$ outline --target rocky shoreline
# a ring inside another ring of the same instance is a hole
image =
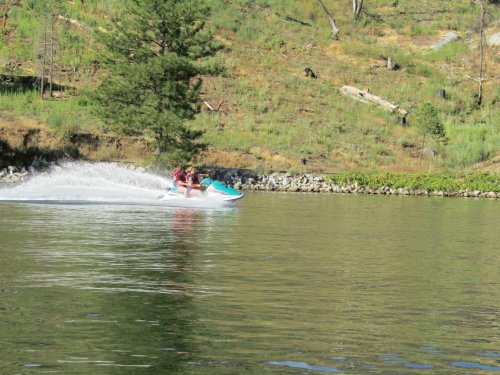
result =
[[[464,197],[487,198],[495,199],[500,197],[500,192],[491,192],[476,190],[471,191],[467,190],[449,191],[427,190],[416,190],[400,188],[396,189],[386,186],[381,188],[363,187],[355,183],[349,185],[341,186],[329,181],[325,176],[317,174],[308,174],[296,175],[284,172],[276,172],[268,175],[262,174],[255,174],[249,171],[229,170],[216,169],[211,171],[210,175],[216,179],[225,183],[239,190],[254,191],[300,192],[321,193],[367,194],[378,195],[432,196],[447,197]]]
[[[444,191],[436,190],[418,190],[398,188],[398,189],[387,186],[377,188],[360,186],[356,183],[343,186],[338,185],[328,180],[325,175],[315,174],[295,174],[284,172],[274,172],[269,174],[259,173],[248,170],[209,168],[208,172],[211,177],[239,190],[248,191],[304,192],[315,193],[365,194],[378,195],[430,196],[447,197],[466,197],[500,199],[500,192],[473,190]],[[42,167],[34,161],[29,167],[18,170],[14,167],[8,167],[0,170],[0,186],[11,185],[22,182],[31,176],[40,172]]]

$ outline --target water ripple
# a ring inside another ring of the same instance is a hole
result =
[[[304,369],[309,370],[313,370],[322,372],[333,373],[341,373],[343,372],[335,368],[321,366],[311,365],[307,363],[303,362],[291,361],[269,361],[266,363],[268,363],[272,365],[288,367]]]
[[[490,365],[486,365],[479,363],[471,362],[455,361],[457,362],[452,362],[452,366],[473,369],[478,369],[488,371],[500,371],[500,367]]]

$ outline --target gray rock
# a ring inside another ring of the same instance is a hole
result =
[[[487,44],[491,47],[499,46],[500,44],[500,32],[497,32],[489,37],[487,41]]]
[[[436,156],[436,152],[432,149],[427,147],[422,150],[422,155],[426,157],[433,158],[437,157]]]
[[[8,166],[7,169],[8,172],[6,173],[10,176],[12,176],[14,173],[15,172],[17,171],[17,168],[13,166]]]
[[[441,40],[437,43],[432,45],[431,47],[434,51],[435,50],[439,49],[452,42],[460,39],[460,36],[455,32],[451,31],[444,35],[444,36],[442,40]]]
[[[38,171],[40,170],[42,165],[40,161],[35,159],[31,162],[30,167],[31,167],[36,170]]]

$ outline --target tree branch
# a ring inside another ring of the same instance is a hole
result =
[[[301,21],[292,17],[287,16],[285,19],[286,21],[291,22],[297,23],[303,26],[312,27],[313,27],[313,25],[309,23]]]
[[[336,25],[335,21],[333,17],[327,9],[322,0],[318,0],[320,4],[327,16],[330,22],[332,29],[332,38],[333,40],[337,40],[339,39],[338,34],[339,34],[339,30]]]

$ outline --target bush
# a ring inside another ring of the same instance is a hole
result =
[[[61,129],[65,121],[64,118],[65,117],[63,114],[55,112],[51,112],[48,116],[47,123],[48,121],[49,126],[55,129]]]

